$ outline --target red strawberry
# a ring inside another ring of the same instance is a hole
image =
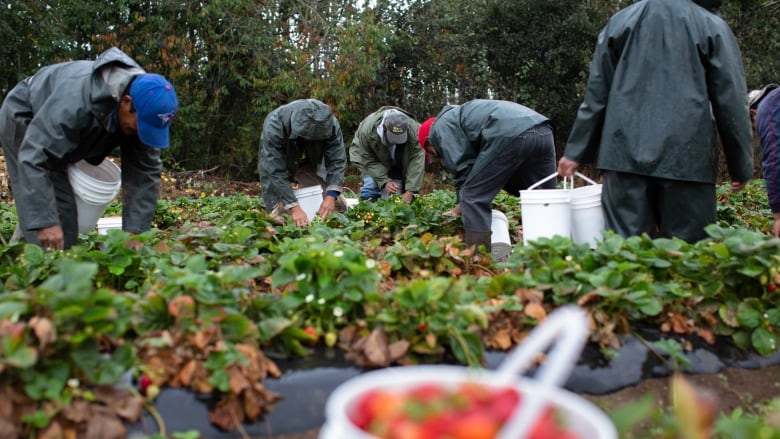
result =
[[[152,382],[151,378],[147,375],[142,375],[139,380],[139,390],[141,394],[145,395],[148,388],[152,383]]]

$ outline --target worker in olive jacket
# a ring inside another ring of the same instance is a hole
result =
[[[361,191],[361,199],[376,199],[381,196],[386,198],[392,194],[401,195],[404,202],[411,203],[415,194],[419,192],[422,185],[425,165],[425,151],[418,145],[417,134],[420,124],[407,112],[399,108],[386,106],[381,108],[364,119],[358,127],[350,147],[350,161],[361,171],[363,178],[363,187]]]
[[[702,0],[703,7],[690,0],[644,0],[633,4],[615,14],[600,33],[594,53],[584,101],[580,107],[558,168],[560,175],[571,176],[579,164],[594,162],[603,173],[602,205],[607,226],[623,236],[642,235],[676,237],[692,242],[706,237],[705,226],[716,221],[716,185],[718,173],[718,134],[723,148],[733,191],[740,191],[753,176],[753,161],[750,119],[745,101],[746,85],[741,54],[736,40],[725,21],[713,12],[716,1]]]
[[[330,107],[317,99],[300,99],[278,107],[265,118],[260,142],[258,168],[265,208],[275,219],[281,220],[281,214],[290,214],[295,225],[304,226],[311,224],[309,218],[299,204],[293,189],[294,185],[305,187],[316,185],[324,186],[325,195],[317,213],[321,218],[325,218],[332,212],[346,210],[341,195],[343,190],[346,155],[341,128]]]
[[[160,188],[161,150],[169,146],[169,127],[178,107],[177,95],[171,84],[160,75],[147,73],[126,54],[115,47],[102,52],[94,61],[73,61],[47,66],[22,81],[9,92],[0,108],[0,136],[19,219],[17,230],[27,242],[39,244],[45,248],[58,249],[68,248],[77,242],[78,234],[77,206],[68,176],[68,165],[83,160],[97,166],[119,145],[121,150],[122,196],[122,228],[128,232],[137,233],[150,229]]]
[[[435,118],[430,118],[421,124],[418,136],[421,145],[432,155],[443,159],[444,164],[453,175],[458,204],[448,213],[461,216],[465,231],[464,240],[467,245],[484,246],[491,251],[492,201],[502,188],[514,196],[519,196],[519,192],[555,173],[555,148],[553,134],[548,118],[525,106],[512,102],[496,100],[472,100],[461,105],[445,106]],[[555,188],[556,181],[550,180],[540,184],[541,188]]]

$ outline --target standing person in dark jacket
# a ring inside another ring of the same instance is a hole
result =
[[[725,21],[708,9],[717,7],[714,0],[701,0],[707,8],[689,0],[642,0],[616,13],[598,36],[585,96],[558,167],[558,174],[571,177],[580,163],[594,162],[603,173],[602,205],[607,226],[623,236],[647,234],[653,236],[676,237],[692,242],[706,237],[705,226],[716,221],[715,185],[718,173],[718,133],[724,150],[733,192],[741,190],[753,175],[753,166],[750,121],[745,103],[746,85],[741,54],[736,40]]]
[[[422,185],[425,166],[425,153],[419,146],[416,135],[420,125],[408,112],[396,107],[383,107],[365,118],[358,127],[350,147],[350,160],[362,173],[364,186],[361,190],[361,198],[374,200],[380,197],[387,197],[393,194],[401,195],[405,203],[411,203],[415,194],[419,192]]]
[[[95,61],[72,61],[48,66],[22,81],[9,92],[0,108],[0,135],[19,218],[18,228],[27,242],[36,243],[45,248],[62,249],[75,245],[78,237],[77,209],[73,192],[68,177],[68,165],[83,159],[94,165],[100,164],[116,146],[120,146],[123,196],[122,226],[127,232],[138,233],[150,229],[160,188],[161,149],[169,147],[169,126],[179,106],[174,87],[162,76],[145,72],[135,61],[115,47],[101,53]]]
[[[343,190],[346,155],[341,128],[330,108],[323,102],[313,99],[300,99],[281,106],[269,113],[264,122],[260,142],[258,168],[265,208],[275,219],[281,219],[281,215],[287,213],[291,215],[295,225],[304,226],[311,224],[308,216],[300,206],[291,184],[299,184],[305,187],[316,185],[325,186],[325,195],[318,211],[319,217],[324,218],[336,210],[343,211],[345,207],[340,195]]]
[[[421,145],[431,154],[442,158],[445,165],[453,175],[458,203],[448,214],[461,215],[465,230],[464,240],[467,245],[484,245],[489,252],[491,245],[492,201],[502,188],[516,197],[525,189],[555,172],[555,150],[553,132],[546,117],[522,105],[512,102],[497,100],[472,100],[461,105],[445,106],[435,118],[430,118],[421,124],[418,136]],[[555,188],[555,180],[549,180],[540,187]]]
[[[762,171],[766,186],[769,204],[773,217],[772,235],[780,238],[780,87],[776,84],[769,84],[762,89],[752,91],[749,96],[749,107],[754,129],[760,141],[762,153]]]

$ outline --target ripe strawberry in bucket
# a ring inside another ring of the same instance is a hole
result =
[[[492,387],[476,382],[466,382],[454,388],[433,384],[418,385],[402,391],[385,389],[368,391],[359,396],[350,411],[349,418],[354,425],[380,439],[495,439],[522,399],[515,387]],[[577,439],[575,435],[560,425],[552,408],[547,408],[542,412],[526,439]]]

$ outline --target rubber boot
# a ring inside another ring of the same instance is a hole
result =
[[[480,246],[484,246],[486,254],[491,252],[491,237],[492,233],[490,230],[486,231],[473,231],[465,230],[464,240],[467,247],[473,246],[478,250]]]

